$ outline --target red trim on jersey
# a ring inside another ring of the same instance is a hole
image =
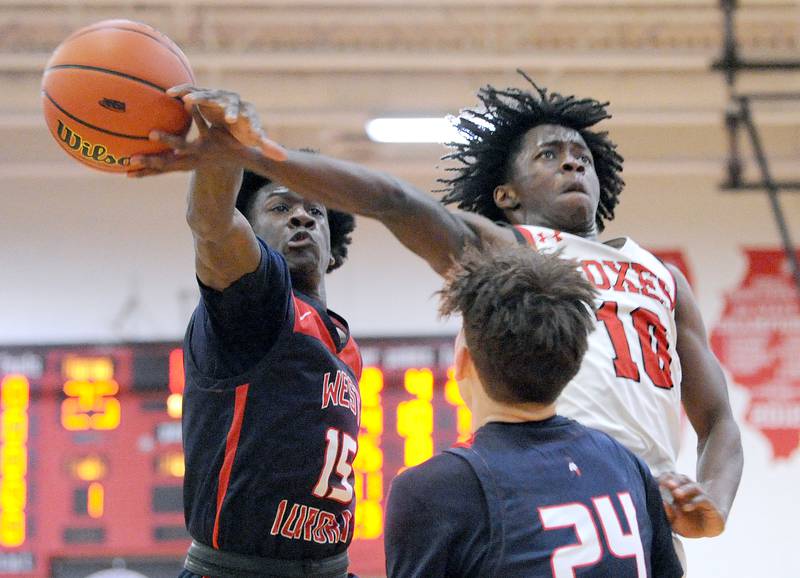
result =
[[[236,387],[233,419],[226,440],[225,455],[219,475],[217,498],[217,505],[212,540],[213,547],[219,549],[218,539],[220,515],[223,503],[229,484],[233,464],[239,440],[247,399],[249,384],[244,384]]]
[[[337,353],[335,345],[326,325],[315,308],[293,295],[292,297],[295,315],[293,331],[310,336],[322,342],[329,351],[348,365],[355,375],[356,379],[360,380],[362,368],[361,357],[357,346],[351,336],[341,352]]]
[[[337,356],[350,367],[353,371],[357,381],[360,381],[362,370],[362,359],[355,341],[350,337],[343,350]]]
[[[521,225],[515,225],[514,228],[522,234],[531,246],[538,248],[537,244],[532,233],[525,227]]]

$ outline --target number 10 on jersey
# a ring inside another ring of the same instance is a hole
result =
[[[655,387],[671,390],[673,383],[670,366],[672,361],[666,330],[655,313],[642,307],[631,310],[630,319],[641,351],[643,370]],[[639,382],[641,378],[640,368],[633,359],[632,350],[637,344],[629,342],[630,333],[626,329],[621,315],[618,310],[618,303],[611,301],[604,301],[596,312],[597,319],[604,324],[609,336],[615,355],[613,362],[617,376]]]

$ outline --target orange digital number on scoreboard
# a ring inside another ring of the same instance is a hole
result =
[[[119,426],[121,418],[121,406],[119,400],[115,397],[119,391],[119,384],[115,381],[113,359],[106,357],[69,357],[63,361],[62,372],[67,379],[63,386],[63,392],[67,397],[61,404],[61,423],[64,428],[71,431],[98,430],[113,430]]]
[[[414,395],[414,399],[400,403],[397,408],[397,433],[404,438],[404,467],[410,467],[420,464],[433,456],[434,446],[432,434],[434,425],[432,404],[434,379],[432,371],[427,368],[422,369],[408,369],[404,376],[404,386],[407,392]]]
[[[0,431],[0,473],[2,477],[0,481],[0,546],[12,547],[22,545],[26,538],[27,475],[28,457],[27,445],[29,428],[28,414],[30,390],[28,379],[22,375],[7,375],[0,385],[0,420],[2,424]]]
[[[381,447],[381,437],[383,433],[383,413],[381,392],[384,386],[384,376],[380,369],[373,367],[365,367],[359,384],[362,403],[361,430],[358,437],[358,452],[354,464],[356,475],[355,482],[356,500],[356,518],[354,538],[373,539],[380,537],[383,532],[383,512],[382,503],[384,495],[383,482],[383,451]]]

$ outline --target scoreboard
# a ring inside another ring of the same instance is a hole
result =
[[[112,560],[123,559],[129,568],[152,568],[148,577],[175,576],[190,541],[183,524],[182,492],[183,464],[180,421],[183,386],[183,358],[179,342],[113,345],[0,347],[0,575],[33,578],[86,575],[67,572],[69,568],[110,568]],[[361,382],[362,416],[358,454],[355,461],[357,505],[353,545],[350,550],[351,570],[364,576],[383,574],[383,512],[391,479],[403,469],[420,463],[469,434],[472,422],[451,373],[453,338],[360,339],[364,366]]]

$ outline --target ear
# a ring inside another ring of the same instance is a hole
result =
[[[326,272],[330,272],[334,267],[336,264],[336,259],[332,254],[329,259],[329,263]]]
[[[519,207],[519,201],[514,187],[510,184],[506,183],[498,186],[494,189],[493,196],[496,206],[503,210],[514,210]]]
[[[454,363],[454,378],[458,381],[462,381],[474,373],[473,361],[469,350],[467,346],[463,328],[459,332],[455,342]]]

